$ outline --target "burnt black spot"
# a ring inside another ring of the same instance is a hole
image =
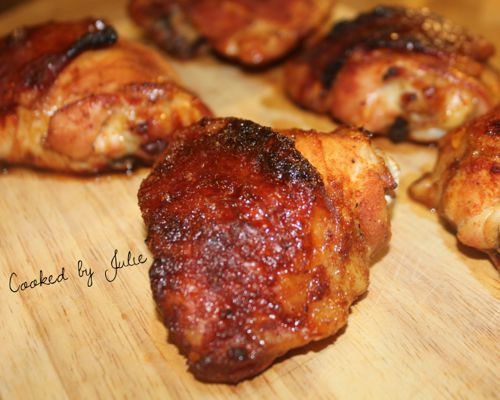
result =
[[[357,131],[361,133],[365,136],[369,138],[372,138],[374,135],[375,134],[371,131],[363,127],[359,127],[358,129],[357,127]]]
[[[350,54],[350,51],[346,51],[343,55],[336,59],[332,62],[326,65],[321,75],[321,83],[323,88],[328,89],[331,87],[338,73],[345,63],[347,59]]]
[[[10,48],[11,48],[22,45],[26,39],[27,35],[27,31],[25,27],[21,27],[16,29],[10,34],[6,37],[5,42],[6,46]]]
[[[65,53],[65,56],[71,59],[82,53],[83,51],[103,48],[114,44],[118,39],[118,35],[114,28],[110,26],[105,26],[103,29],[92,32],[89,32],[85,34],[77,41],[68,48]]]
[[[485,133],[490,136],[496,136],[500,135],[500,120],[493,120],[488,123],[487,128]]]
[[[409,128],[407,120],[401,117],[397,117],[393,124],[390,128],[388,133],[391,140],[395,143],[399,143],[407,139],[409,134]]]
[[[392,78],[399,76],[401,72],[401,69],[397,67],[393,66],[392,66],[387,69],[382,78],[383,81],[386,81]]]
[[[149,33],[152,37],[164,50],[182,59],[189,59],[207,50],[207,40],[197,31],[184,14],[179,5],[174,2],[158,2],[158,8],[152,1],[151,8],[148,13],[155,18],[153,22],[148,28]]]
[[[135,132],[141,135],[147,135],[147,134],[149,130],[149,121],[143,121],[138,123],[133,127],[133,128]]]
[[[248,356],[248,351],[244,348],[231,348],[227,351],[227,355],[229,359],[242,362],[243,361],[247,360]]]
[[[352,20],[340,20],[340,21],[333,25],[333,26],[328,35],[328,36],[333,37],[337,36],[349,30],[352,24]]]
[[[219,316],[220,314],[220,319],[231,319],[234,315],[233,311],[230,309],[223,309],[225,310],[221,310]]]
[[[491,170],[490,168],[491,173],[495,174],[499,174],[500,172],[500,164],[495,163],[491,168]]]

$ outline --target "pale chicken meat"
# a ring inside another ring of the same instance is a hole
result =
[[[388,135],[396,142],[408,139],[420,142],[435,142],[448,131],[489,110],[500,101],[500,74],[487,62],[494,53],[493,45],[481,37],[474,36],[447,20],[424,9],[408,9],[396,7],[378,7],[371,11],[363,14],[353,20],[340,22],[334,26],[331,32],[312,48],[308,49],[287,65],[285,73],[286,91],[295,102],[304,107],[319,113],[328,113],[337,120],[381,134]]]
[[[203,51],[209,46],[225,57],[232,59],[243,64],[253,66],[264,65],[280,59],[289,53],[305,39],[321,29],[322,23],[330,17],[334,0],[132,0],[129,5],[130,15],[149,35],[158,45],[170,53],[183,58],[190,58]]]
[[[348,128],[341,128],[332,133],[292,130],[281,133],[246,120],[227,119],[206,119],[184,130],[180,136],[185,138],[167,149],[150,174],[142,183],[138,195],[140,208],[148,231],[147,242],[154,256],[150,274],[153,294],[169,332],[169,338],[187,358],[190,370],[200,380],[218,382],[235,382],[254,376],[265,369],[278,357],[293,349],[335,334],[346,324],[350,305],[367,290],[370,262],[387,247],[390,236],[390,213],[387,200],[392,198],[397,184],[397,167],[374,148],[364,134]]]
[[[429,207],[436,209],[438,213],[456,229],[458,239],[465,245],[476,248],[488,254],[496,266],[500,269],[500,105],[487,114],[450,133],[439,142],[439,153],[438,160],[433,172],[426,174],[411,186],[411,196]]]
[[[106,170],[122,170],[131,168],[136,162],[151,164],[172,138],[176,129],[198,121],[211,113],[201,100],[177,83],[175,75],[168,63],[152,50],[140,44],[120,39],[113,28],[101,20],[87,19],[75,22],[54,22],[26,28],[19,28],[0,40],[0,160],[10,164],[20,164],[68,172],[91,173]]]

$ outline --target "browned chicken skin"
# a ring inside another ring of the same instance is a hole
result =
[[[0,40],[0,160],[13,164],[22,164],[63,171],[90,173],[106,170],[121,170],[130,168],[135,161],[152,163],[176,129],[197,121],[211,113],[200,100],[177,84],[172,69],[158,54],[142,45],[119,39],[113,28],[102,21],[88,19],[77,22],[53,23],[18,29]]]
[[[202,50],[206,41],[218,52],[224,56],[236,60],[240,63],[253,66],[267,64],[281,58],[297,47],[302,40],[319,28],[331,13],[333,0],[131,0],[129,8],[130,14],[137,23],[144,28],[153,40],[167,51],[182,58],[192,57]]]
[[[448,131],[487,111],[500,101],[500,74],[486,63],[494,53],[494,47],[486,40],[471,35],[461,28],[427,10],[416,10],[393,7],[378,7],[350,21],[346,21],[336,24],[330,34],[289,64],[286,69],[286,90],[291,98],[304,107],[320,113],[329,113],[338,120],[382,134],[388,134],[395,142],[407,139],[424,142],[436,141]]]
[[[155,258],[150,273],[153,294],[169,331],[170,339],[188,359],[189,368],[199,379],[217,382],[236,382],[259,373],[289,350],[332,335],[345,325],[350,306],[368,287],[368,265],[374,254],[386,247],[390,236],[389,217],[386,199],[396,187],[395,179],[366,136],[350,129],[343,128],[332,134],[294,130],[283,135],[249,121],[228,118],[205,120],[184,130],[182,137],[189,138],[168,149],[141,186],[138,194],[139,202],[148,231],[147,242]]]
[[[188,59],[206,51],[208,47],[206,40],[196,28],[192,25],[185,12],[181,7],[181,2],[177,0],[131,0],[129,4],[129,14],[138,25],[143,28],[152,40],[159,46],[170,54],[182,59]]]
[[[439,143],[439,157],[433,172],[426,174],[411,186],[411,193],[414,198],[433,208],[456,228],[458,239],[464,244],[481,250],[489,254],[497,268],[500,268],[500,105],[487,114],[446,135]]]

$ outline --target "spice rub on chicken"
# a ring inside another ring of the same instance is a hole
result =
[[[299,45],[301,41],[319,29],[324,21],[331,15],[333,0],[153,0],[131,0],[129,7],[130,14],[137,24],[144,28],[148,35],[161,47],[168,52],[181,58],[191,58],[207,48],[207,44],[224,56],[250,66],[264,65],[280,59]]]
[[[439,154],[437,163],[432,173],[428,173],[412,185],[410,192],[415,199],[436,210],[442,217],[456,228],[458,238],[463,244],[484,251],[490,256],[497,268],[500,268],[500,105],[490,112],[449,133],[439,143]]]
[[[395,142],[407,139],[422,142],[430,142],[438,140],[448,131],[489,110],[500,101],[500,74],[487,63],[494,52],[493,45],[481,37],[474,36],[447,20],[424,9],[408,9],[397,7],[377,7],[371,11],[360,15],[353,20],[339,22],[325,38],[292,61],[286,68],[286,90],[290,97],[301,106],[320,113],[328,113],[338,120],[382,134],[389,135]]]
[[[206,106],[194,95],[176,83],[173,69],[153,50],[136,43],[119,39],[115,30],[102,20],[86,19],[74,22],[52,22],[36,26],[17,29],[0,39],[0,160],[10,164],[21,164],[67,172],[92,173],[104,170],[124,170],[132,167],[136,161],[150,164],[163,149],[176,129],[197,121],[210,113]]]
[[[374,254],[386,247],[391,235],[386,196],[392,196],[397,183],[385,162],[362,133],[345,127],[329,134],[294,130],[285,132],[286,136],[250,121],[227,118],[223,119],[206,119],[184,130],[181,136],[187,138],[167,150],[141,185],[138,195],[140,207],[148,231],[147,242],[154,256],[150,277],[153,294],[168,330],[170,339],[187,358],[190,371],[201,380],[217,382],[236,382],[256,375],[289,350],[334,334],[346,324],[350,304],[367,290],[369,266]]]

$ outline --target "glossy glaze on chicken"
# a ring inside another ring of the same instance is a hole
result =
[[[106,170],[121,170],[129,168],[137,161],[151,164],[168,142],[174,130],[197,121],[211,112],[198,98],[177,84],[172,69],[160,56],[150,49],[139,44],[119,39],[115,30],[103,21],[88,19],[76,22],[54,22],[27,28],[20,28],[0,40],[0,159],[10,164],[21,164],[63,171],[90,173]]]
[[[217,382],[236,382],[259,373],[289,350],[332,335],[346,324],[350,304],[367,290],[368,268],[373,255],[387,246],[390,234],[386,196],[392,196],[396,183],[384,161],[362,133],[348,129],[341,129],[331,134],[293,130],[283,135],[249,121],[227,118],[202,121],[181,133],[186,140],[176,144],[165,153],[139,188],[139,203],[148,232],[147,242],[155,258],[150,271],[152,290],[172,341],[188,359],[189,368],[198,379]]]
[[[500,100],[500,75],[487,62],[494,53],[493,45],[481,37],[474,36],[447,20],[424,9],[417,10],[394,7],[378,7],[351,20],[338,23],[327,36],[288,65],[286,71],[286,89],[291,98],[303,107],[322,113],[328,113],[338,120],[379,133],[389,135],[395,142],[407,139],[424,142],[436,141],[448,131],[489,110]]]
[[[500,269],[500,106],[497,107],[485,115],[448,134],[439,142],[439,157],[433,172],[425,175],[411,186],[411,195],[429,207],[436,209],[441,216],[456,228],[458,240],[467,245],[488,253],[495,265]]]
[[[281,58],[299,45],[302,40],[320,28],[322,23],[331,15],[333,0],[179,0],[131,0],[129,7],[130,15],[149,35],[159,46],[172,54],[182,58],[192,57],[206,49],[207,43],[220,54],[243,64],[254,66],[268,64]]]

